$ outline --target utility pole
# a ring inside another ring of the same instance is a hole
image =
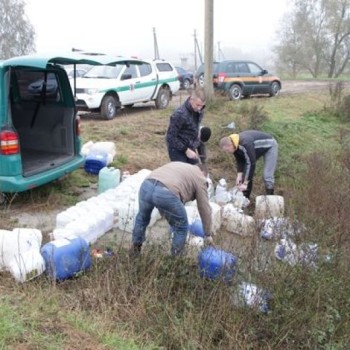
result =
[[[194,54],[195,66],[195,70],[197,70],[197,53],[198,51],[199,61],[200,59],[200,64],[204,63],[203,62],[202,55],[199,46],[196,33],[196,30],[194,30]]]
[[[196,30],[194,30],[194,69],[196,72],[197,68],[197,52],[196,48],[197,50],[196,43]]]
[[[159,53],[157,40],[155,28],[153,27],[154,44],[154,59],[160,59]]]
[[[214,15],[213,2],[215,0],[205,0],[205,51],[204,60],[205,64],[204,77],[205,77],[204,82],[204,89],[206,93],[208,101],[212,98],[214,94],[213,83],[213,27],[213,19]]]

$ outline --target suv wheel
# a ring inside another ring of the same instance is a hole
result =
[[[203,73],[199,75],[198,80],[199,86],[202,87],[204,86],[204,75]]]
[[[279,83],[275,81],[271,84],[270,93],[269,95],[272,97],[272,96],[276,96],[278,95],[280,91],[280,87]]]
[[[242,98],[242,89],[239,84],[234,84],[230,87],[229,92],[229,96],[230,100],[238,100]]]
[[[158,93],[155,103],[157,109],[165,109],[168,105],[170,101],[170,93],[169,89],[165,88],[161,88]]]
[[[104,118],[109,120],[114,118],[117,114],[117,113],[119,106],[116,100],[113,96],[105,96],[102,101],[101,106],[101,116]]]

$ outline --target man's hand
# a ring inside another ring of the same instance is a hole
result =
[[[242,183],[237,186],[240,191],[242,191],[242,192],[247,190],[247,184],[243,183]]]
[[[188,147],[185,153],[186,155],[189,159],[198,159],[198,155],[197,152],[196,152],[189,148]]]
[[[243,173],[238,173],[236,179],[236,186],[240,185],[241,183],[242,185],[242,181]]]

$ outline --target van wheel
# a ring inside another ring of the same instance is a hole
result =
[[[229,92],[229,96],[230,100],[238,100],[242,98],[242,88],[237,84],[233,84],[230,88]]]
[[[0,192],[0,205],[4,204],[6,201],[6,197],[4,193]]]
[[[170,92],[168,88],[161,88],[158,93],[155,103],[157,109],[165,109],[168,105],[170,101]]]
[[[271,84],[270,93],[269,95],[272,97],[273,96],[277,96],[279,94],[280,90],[280,84],[276,81]]]
[[[103,118],[109,120],[114,118],[117,114],[119,108],[119,104],[117,100],[112,96],[105,96],[102,101],[101,105],[101,109],[100,113]]]

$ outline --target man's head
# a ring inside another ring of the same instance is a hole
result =
[[[199,112],[205,107],[206,97],[205,93],[203,89],[196,89],[192,91],[190,98],[190,103],[192,108],[195,112]]]
[[[238,147],[239,137],[239,135],[237,134],[232,134],[232,135],[225,137],[221,138],[219,142],[219,146],[224,152],[233,153],[235,152]]]
[[[202,142],[206,142],[210,139],[211,135],[211,129],[208,127],[201,127],[200,130],[200,141]]]

